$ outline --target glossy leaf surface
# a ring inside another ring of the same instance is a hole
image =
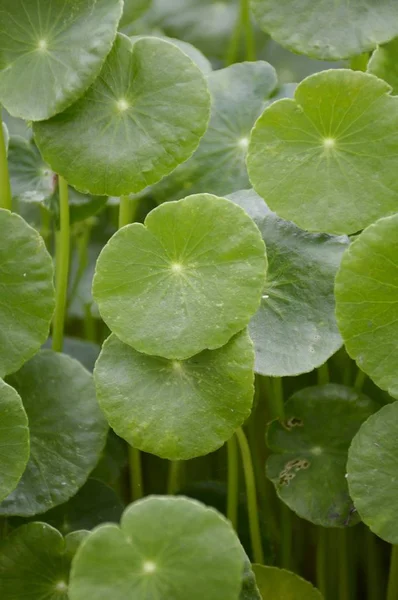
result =
[[[132,446],[164,458],[175,459],[187,459],[206,454],[220,447],[249,416],[253,398],[253,370],[254,356],[252,344],[246,332],[242,332],[220,349],[203,352],[185,361],[176,361],[143,354],[124,344],[114,334],[105,342],[94,372],[98,401],[109,423],[116,433],[128,441]]]
[[[107,427],[96,401],[94,385],[92,377],[78,362],[65,355],[45,350],[39,353],[18,372],[8,378],[8,382],[14,387],[21,396],[29,421],[31,451],[28,465],[17,487],[0,505],[0,515],[31,516],[45,511],[68,500],[83,484],[96,464],[106,441]]]
[[[47,338],[54,307],[53,268],[51,258],[40,235],[20,217],[0,208],[0,377],[15,371],[27,360],[36,353]]]
[[[391,90],[387,83],[369,74],[343,69],[336,69],[315,74],[302,81],[296,89],[294,100],[284,99],[274,103],[264,111],[253,129],[249,146],[248,163],[249,176],[254,188],[280,217],[294,222],[304,230],[333,233],[356,233],[379,218],[396,212],[398,200],[398,183],[395,174],[396,155],[398,151],[398,99],[390,94]]]
[[[362,519],[376,535],[393,544],[398,544],[398,508],[396,500],[398,492],[398,483],[396,475],[398,467],[398,451],[397,447],[398,431],[398,402],[385,406],[364,423],[354,438],[350,447],[347,466],[349,488],[356,507]]]
[[[232,194],[229,198],[245,209],[258,226],[267,248],[268,270],[260,307],[249,324],[249,330],[256,352],[255,371],[263,375],[276,376],[290,376],[310,371],[324,363],[343,344],[335,321],[334,279],[344,251],[348,244],[348,238],[322,234],[310,234],[300,229],[292,223],[283,220],[269,210],[264,201],[252,189]]]
[[[1,6],[0,31],[0,101],[13,116],[32,121],[46,119],[62,111],[79,98],[99,74],[104,60],[111,49],[116,33],[123,6],[122,0],[75,0],[71,3],[64,0],[53,0],[39,3],[35,0],[3,0]]]
[[[338,323],[348,352],[357,362],[361,370],[368,374],[381,389],[388,391],[391,396],[398,398],[398,222],[398,214],[381,220],[367,228],[351,245],[345,254],[336,281],[336,311]]]
[[[345,476],[348,449],[352,439],[363,422],[375,411],[377,406],[368,397],[342,385],[329,384],[324,386],[310,387],[295,393],[285,405],[286,418],[283,422],[275,421],[269,425],[267,436],[268,445],[273,452],[267,463],[267,475],[273,482],[280,498],[301,517],[324,527],[341,527],[354,524],[359,520],[353,512],[353,505],[349,495]]]
[[[355,56],[374,49],[376,45],[390,40],[398,34],[398,7],[395,0],[315,0],[286,0],[282,2],[275,0],[252,0],[252,8],[260,26],[272,36],[278,43],[292,51],[323,60],[333,60]]]
[[[244,563],[244,555],[238,539],[229,523],[217,512],[197,502],[181,497],[149,497],[130,506],[123,515],[120,527],[113,525],[103,525],[96,529],[81,545],[74,559],[71,573],[70,600],[86,600],[89,596],[99,600],[150,600],[163,600],[168,597],[177,600],[218,600],[222,598],[238,600]]]
[[[25,469],[29,456],[29,433],[27,416],[22,404],[21,398],[16,391],[1,380],[0,381],[0,500],[7,496],[17,485]]]
[[[34,130],[37,143],[44,158],[56,172],[64,176],[68,182],[80,191],[103,195],[118,196],[140,191],[149,185],[155,183],[192,155],[207,127],[210,101],[204,76],[188,57],[174,45],[157,38],[145,38],[137,40],[134,44],[124,35],[119,34],[98,78],[82,98],[63,113],[45,122],[34,124]]]
[[[220,348],[236,333],[244,328],[259,306],[266,270],[265,247],[258,228],[243,210],[228,200],[214,196],[203,194],[159,206],[146,217],[144,225],[136,223],[122,228],[111,238],[98,259],[93,285],[93,293],[102,317],[109,327],[123,342],[144,353],[176,359],[186,359],[206,349]]]

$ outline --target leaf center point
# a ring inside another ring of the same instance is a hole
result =
[[[38,45],[37,47],[38,51],[43,52],[43,53],[47,51],[48,47],[47,41],[45,39],[41,39],[38,41]]]
[[[124,112],[130,108],[130,106],[126,99],[122,98],[118,100],[116,104],[119,111],[120,112]]]
[[[327,137],[323,139],[323,145],[325,149],[331,149],[335,147],[336,141],[335,139],[330,137]]]
[[[149,574],[155,572],[157,567],[155,563],[152,561],[145,561],[143,564],[143,569],[144,573]]]

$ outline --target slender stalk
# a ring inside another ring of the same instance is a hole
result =
[[[256,61],[256,50],[255,39],[252,24],[250,10],[250,4],[249,0],[241,0],[241,13],[240,17],[244,29],[246,42],[246,59],[249,61]]]
[[[264,564],[264,558],[261,537],[260,525],[258,516],[257,501],[256,487],[254,474],[250,450],[246,436],[241,428],[236,431],[236,435],[242,458],[246,487],[246,491],[248,507],[249,525],[251,540],[254,562],[260,564]]]
[[[317,369],[317,373],[318,385],[324,385],[329,383],[330,381],[330,377],[329,372],[328,365],[329,364],[325,363]]]
[[[170,461],[169,466],[168,480],[167,487],[167,493],[170,495],[175,495],[179,491],[180,487],[180,473],[181,461]]]
[[[119,229],[124,226],[131,223],[134,215],[134,201],[128,196],[120,196],[119,220]]]
[[[70,249],[70,220],[67,182],[61,177],[59,177],[60,226],[60,230],[56,235],[56,269],[55,273],[56,285],[56,306],[53,320],[52,341],[52,347],[54,351],[61,352],[63,347],[64,329],[66,308],[69,271]]]
[[[318,537],[316,553],[316,578],[317,586],[321,593],[324,598],[327,598],[327,592],[328,588],[327,583],[327,571],[326,567],[327,563],[327,536],[328,532],[325,528],[319,527],[317,529],[318,533]]]
[[[387,596],[387,600],[397,600],[398,596],[398,545],[392,546],[391,555],[389,575],[388,583]]]
[[[129,462],[130,480],[131,496],[133,501],[143,497],[144,495],[143,479],[141,458],[141,454],[139,450],[130,446],[129,447]],[[130,223],[133,217],[134,206],[135,206],[129,196],[122,196],[120,199],[119,216],[118,223],[119,229]]]
[[[348,542],[347,529],[338,529],[338,546],[339,568],[339,600],[351,600],[350,579],[350,564],[348,548]]]
[[[369,59],[369,53],[363,53],[352,58],[350,62],[350,67],[352,70],[361,71],[365,72],[367,69],[367,67]]]
[[[354,388],[359,392],[363,389],[364,384],[366,380],[367,375],[362,371],[358,368],[354,384]]]
[[[141,455],[140,451],[130,446],[129,447],[129,456],[130,478],[130,487],[131,497],[132,501],[138,500],[144,496],[143,482],[142,471],[141,459]]]
[[[12,210],[12,196],[9,175],[6,146],[3,128],[2,124],[1,111],[1,106],[0,109],[0,207],[5,209]]]
[[[40,205],[41,223],[40,233],[45,242],[45,243],[48,248],[50,233],[51,235],[51,215],[48,209],[42,205]]]
[[[270,393],[268,399],[270,415],[271,419],[284,419],[285,415],[282,378],[275,377],[270,379],[271,387]]]
[[[92,314],[92,304],[93,303],[89,302],[84,304],[84,338],[89,341],[96,343],[97,341],[97,332],[96,321]]]
[[[367,600],[379,600],[383,584],[383,579],[381,571],[380,558],[380,552],[377,546],[377,540],[375,535],[369,530],[365,530],[366,550],[366,563],[367,567],[366,569],[367,587],[366,585],[367,593]]]
[[[239,43],[241,38],[242,30],[242,23],[241,14],[238,14],[237,18],[228,47],[226,57],[226,65],[229,66],[236,62],[238,57],[239,47]]]
[[[227,510],[227,518],[229,519],[235,530],[237,530],[238,518],[238,491],[239,481],[238,458],[238,449],[235,434],[227,443],[228,474]]]
[[[78,265],[75,277],[71,286],[71,290],[68,296],[68,306],[71,304],[74,298],[81,280],[88,266],[89,258],[88,253],[88,249],[90,241],[93,223],[87,220],[84,224],[84,228],[83,233],[77,236],[76,247],[78,258]]]

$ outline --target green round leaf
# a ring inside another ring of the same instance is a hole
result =
[[[168,598],[175,600],[219,600],[223,598],[238,600],[240,591],[244,561],[244,554],[232,527],[219,513],[195,501],[180,497],[150,497],[132,504],[124,513],[120,527],[112,525],[100,526],[82,543],[73,561],[70,586],[70,600],[86,600],[91,597],[100,600],[164,600]]]
[[[252,7],[258,23],[274,39],[283,46],[294,52],[304,54],[323,60],[335,60],[354,56],[374,49],[376,45],[390,40],[398,34],[398,6],[395,0],[315,0],[286,0],[282,2],[275,0],[252,0]]]
[[[29,433],[27,416],[22,404],[21,398],[15,390],[0,380],[0,501],[4,498],[15,488],[23,473],[29,458]]]
[[[34,124],[35,137],[44,158],[56,172],[64,176],[68,182],[79,190],[102,195],[118,196],[139,191],[156,182],[190,157],[196,148],[207,127],[210,101],[204,76],[188,57],[174,45],[156,38],[141,38],[133,44],[129,38],[119,34],[99,76],[85,96],[64,112],[45,122]]]
[[[168,358],[187,359],[207,348],[212,349],[221,347],[236,333],[244,328],[259,305],[264,282],[266,267],[265,248],[258,228],[242,209],[224,198],[204,194],[191,196],[180,201],[163,204],[147,215],[144,225],[136,223],[122,228],[111,238],[99,257],[93,283],[93,294],[103,319],[114,333],[124,342],[141,352]]]
[[[116,433],[138,449],[172,460],[187,459],[206,454],[219,448],[249,416],[253,398],[253,369],[254,355],[251,341],[245,331],[235,336],[228,344],[217,350],[205,351],[185,361],[173,361],[140,353],[121,342],[115,335],[111,335],[105,343],[95,368],[94,375],[99,403],[109,423]]]
[[[398,99],[390,95],[391,88],[383,81],[369,74],[340,69],[321,72],[307,78],[296,88],[295,99],[282,99],[265,110],[252,131],[248,156],[248,172],[253,186],[279,216],[294,222],[304,230],[334,233],[355,233],[379,218],[395,212],[397,208],[398,181],[395,175],[395,158],[398,151]]]
[[[367,70],[374,75],[386,81],[391,86],[394,95],[398,94],[398,37],[390,42],[384,45],[378,47],[372,55],[370,61],[369,61]]]
[[[41,520],[56,528],[64,534],[79,530],[91,530],[96,526],[106,522],[119,522],[121,516],[123,511],[123,506],[119,498],[113,489],[101,482],[94,479],[89,479],[77,493],[77,494],[66,503],[56,507],[41,515]]]
[[[98,76],[105,58],[111,49],[116,33],[123,6],[122,0],[73,0],[73,5],[62,0],[55,0],[39,3],[35,0],[2,0],[0,24],[0,101],[12,116],[35,121],[48,118],[60,112],[77,100]]]
[[[294,394],[285,405],[285,421],[273,421],[269,426],[267,436],[268,447],[274,452],[267,461],[267,475],[273,482],[280,498],[301,517],[323,527],[340,527],[355,524],[358,520],[353,511],[353,505],[349,495],[345,475],[348,449],[352,439],[361,425],[376,409],[377,405],[364,395],[342,385],[330,384],[306,388]]]
[[[348,352],[356,361],[361,370],[368,374],[380,388],[387,391],[393,397],[398,398],[398,261],[398,214],[379,221],[365,230],[351,245],[344,255],[336,280],[335,292],[337,321]]]
[[[53,195],[56,184],[53,172],[43,160],[37,148],[34,143],[18,136],[11,137],[9,148],[9,154],[8,158],[10,179],[13,197],[24,202],[35,202],[42,203]]]
[[[292,223],[282,220],[269,210],[263,200],[252,190],[234,193],[229,198],[245,209],[258,226],[266,245],[269,265],[260,307],[249,324],[249,332],[254,343],[256,356],[255,371],[263,375],[276,376],[289,376],[311,371],[322,364],[343,345],[335,319],[334,280],[343,253],[348,244],[348,238],[322,234],[310,234],[300,229]]]
[[[9,377],[8,381],[21,396],[29,421],[31,449],[29,463],[17,487],[0,505],[0,515],[33,516],[69,500],[85,482],[98,460],[106,441],[107,427],[97,404],[92,376],[75,360],[65,355],[45,350],[39,353],[17,373]]]
[[[158,184],[151,192],[158,202],[180,199],[189,193],[200,193],[227,194],[249,186],[246,164],[246,158],[250,132],[256,120],[261,114],[268,99],[275,90],[277,81],[274,69],[267,63],[260,61],[258,62],[235,64],[227,68],[212,72],[208,77],[208,83],[212,98],[212,108],[209,126],[197,150],[190,160],[178,167],[173,173]]]
[[[2,600],[20,600],[29,598],[29,600],[69,600],[68,589],[69,572],[71,561],[80,543],[85,536],[85,532],[77,532],[64,537],[54,528],[44,523],[36,522],[24,525],[13,531],[0,545],[0,596]]]
[[[254,564],[252,568],[256,577],[257,584],[260,590],[263,600],[322,600],[323,597],[320,592],[309,583],[294,573],[286,570],[273,567]]]
[[[0,377],[15,371],[27,360],[35,354],[48,337],[50,323],[54,308],[53,267],[51,258],[40,235],[20,217],[0,208]]]
[[[356,507],[362,519],[376,535],[393,544],[398,544],[398,481],[396,476],[398,468],[398,452],[397,448],[398,430],[398,401],[385,406],[364,423],[354,438],[349,451],[347,467],[349,489]]]

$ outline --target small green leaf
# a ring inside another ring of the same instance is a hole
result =
[[[119,498],[114,490],[102,482],[90,478],[77,493],[67,502],[48,511],[39,517],[42,521],[56,528],[64,535],[79,530],[90,530],[104,522],[119,522],[121,516],[123,511],[123,506]],[[17,521],[16,517],[13,521]]]
[[[368,72],[386,81],[392,88],[393,94],[396,95],[398,91],[398,38],[397,38],[384,45],[378,47],[372,55],[367,68]]]
[[[29,421],[31,449],[29,463],[17,487],[0,505],[0,515],[31,516],[45,511],[66,501],[74,495],[87,479],[98,460],[106,441],[107,427],[97,404],[92,376],[75,360],[65,355],[46,350],[40,352],[19,371],[7,379],[21,396]]]
[[[349,450],[347,468],[349,489],[356,507],[362,519],[376,535],[393,544],[398,544],[398,481],[397,477],[398,465],[398,451],[397,447],[398,431],[398,401],[385,406],[364,423],[354,438]]]
[[[235,64],[227,68],[212,72],[207,79],[212,99],[212,108],[209,126],[197,150],[190,160],[182,164],[168,177],[150,191],[159,202],[179,199],[188,194],[199,193],[226,194],[249,187],[249,182],[246,165],[246,158],[250,134],[253,125],[264,109],[266,103],[276,87],[277,81],[275,70],[266,62],[258,62]]]
[[[0,545],[0,595],[2,600],[20,600],[29,598],[29,600],[69,600],[68,590],[69,572],[71,561],[86,532],[76,532],[64,538],[58,531],[49,525],[39,522],[34,522],[22,526],[12,532]]]
[[[260,307],[249,324],[249,331],[254,343],[256,355],[255,371],[263,375],[276,376],[290,376],[310,371],[321,365],[343,344],[335,321],[334,280],[343,253],[348,244],[348,238],[322,234],[310,234],[298,228],[292,223],[282,220],[269,210],[263,200],[251,189],[230,195],[229,199],[241,206],[257,224],[266,245],[269,265]]]
[[[273,482],[280,498],[301,517],[323,527],[341,527],[354,524],[359,520],[353,512],[353,505],[349,495],[345,473],[348,449],[352,439],[361,425],[376,409],[377,405],[364,395],[344,386],[336,384],[306,388],[294,394],[285,405],[286,418],[282,421],[274,421],[269,426],[267,436],[268,446],[274,452],[267,461],[267,475]]]
[[[309,583],[296,574],[286,570],[273,567],[254,564],[252,566],[263,600],[321,600],[324,599],[320,592]]]
[[[29,458],[29,433],[27,416],[22,404],[21,398],[16,391],[1,380],[0,381],[0,501],[4,498],[15,488],[23,473]]]
[[[368,374],[380,388],[387,391],[393,398],[398,398],[398,280],[398,214],[381,220],[366,229],[351,245],[343,257],[340,269],[337,275],[335,288],[337,321],[348,352],[356,361],[361,370]]]
[[[208,123],[210,99],[203,74],[181,50],[171,43],[155,38],[138,39],[134,44],[124,35],[119,34],[99,76],[85,96],[64,112],[45,122],[34,124],[35,139],[45,160],[72,185],[81,191],[94,194],[116,196],[140,191],[149,185],[154,184],[191,156],[205,131]]]
[[[169,360],[140,353],[119,341],[115,335],[111,335],[105,343],[95,368],[94,374],[99,404],[114,431],[136,448],[172,460],[187,459],[206,454],[219,448],[249,416],[253,398],[253,369],[254,355],[251,342],[246,332],[241,332],[220,349],[203,352],[185,361]]]
[[[97,77],[115,38],[123,4],[122,0],[74,0],[70,5],[63,0],[55,0],[38,3],[34,0],[2,0],[0,26],[0,101],[13,116],[35,121],[46,119],[63,110],[78,99]]]
[[[282,99],[267,108],[257,122],[252,132],[247,160],[249,176],[253,186],[279,216],[294,222],[304,230],[333,233],[355,233],[379,218],[397,212],[398,180],[395,175],[395,164],[398,151],[398,99],[390,94],[391,90],[387,83],[369,74],[340,69],[321,72],[309,77],[297,86],[294,100]]]
[[[379,44],[389,41],[398,34],[398,6],[395,0],[322,0],[291,0],[252,0],[252,7],[258,23],[262,29],[283,46],[294,52],[323,60],[336,60],[353,56],[372,50]]]
[[[81,545],[73,561],[70,585],[70,600],[86,600],[91,597],[97,600],[171,600],[219,600],[223,598],[230,600],[238,600],[240,591],[244,564],[244,552],[230,524],[219,513],[195,501],[180,497],[149,497],[130,506],[123,515],[120,528],[114,525],[103,525],[96,529]]]
[[[48,337],[49,328],[54,308],[53,267],[51,258],[40,235],[20,217],[0,208],[0,377],[15,371],[27,360],[35,354]]]
[[[10,139],[8,160],[9,166],[10,181],[12,190],[13,198],[26,202],[35,202],[42,203],[53,195],[56,184],[56,180],[54,180],[54,173],[44,161],[34,143],[18,136],[15,136]]]
[[[266,266],[265,247],[257,227],[242,209],[224,198],[203,194],[159,206],[146,217],[144,225],[136,223],[122,228],[111,238],[99,257],[93,284],[93,293],[103,319],[114,333],[125,343],[144,353],[176,359],[186,359],[206,349],[220,348],[236,333],[246,326],[259,305],[265,277]]]

